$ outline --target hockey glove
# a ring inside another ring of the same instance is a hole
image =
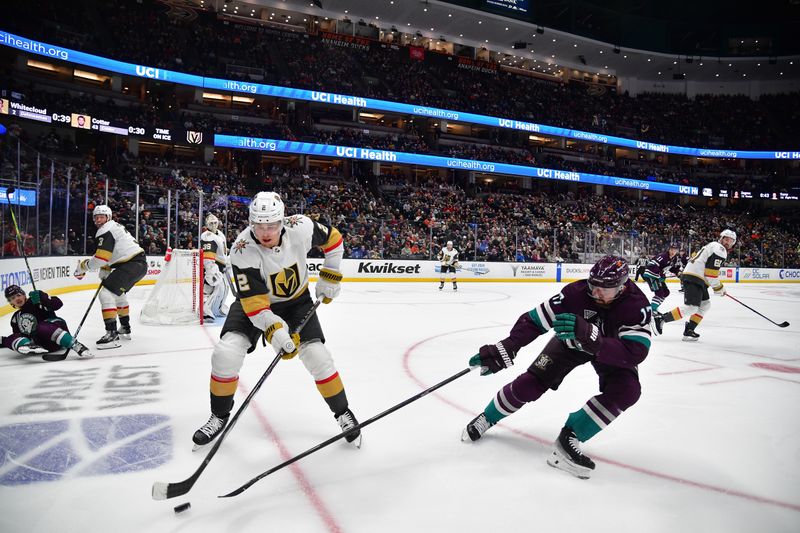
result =
[[[713,289],[715,294],[721,297],[725,296],[727,292],[725,288],[724,284],[720,283],[718,286]]]
[[[82,281],[88,269],[89,259],[79,260],[73,276]]]
[[[568,347],[580,350],[593,355],[599,350],[602,345],[602,338],[598,326],[591,324],[582,318],[572,313],[556,314],[553,328],[558,338],[563,341]]]
[[[479,348],[479,353],[470,358],[469,363],[471,367],[481,366],[481,375],[486,375],[493,374],[513,365],[513,361],[516,356],[518,349],[509,339],[505,339],[493,345],[485,345]]]
[[[297,355],[300,342],[300,338],[299,333],[289,333],[284,321],[279,320],[268,327],[265,332],[265,338],[272,346],[276,352],[282,352],[281,357],[284,359],[290,359]]]
[[[29,293],[29,298],[32,304],[36,305],[40,305],[42,302],[41,295],[41,291],[37,290],[34,290]]]
[[[338,296],[341,290],[340,283],[343,277],[341,273],[329,268],[321,268],[319,274],[319,278],[316,284],[315,291],[316,298],[318,299],[322,298],[323,303],[328,304],[335,298]]]

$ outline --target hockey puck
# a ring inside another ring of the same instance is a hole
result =
[[[174,507],[174,511],[176,515],[183,512],[189,509],[191,506],[190,502],[187,502]]]

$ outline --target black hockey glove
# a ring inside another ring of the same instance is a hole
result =
[[[472,367],[481,366],[481,375],[493,374],[513,365],[513,361],[516,356],[518,349],[515,344],[508,339],[505,339],[493,345],[484,345],[479,349],[479,353],[470,358],[469,365]]]
[[[602,345],[603,340],[598,326],[591,324],[582,318],[572,313],[563,313],[555,315],[555,320],[553,326],[557,337],[565,343],[568,347],[586,352],[593,355],[599,350]]]

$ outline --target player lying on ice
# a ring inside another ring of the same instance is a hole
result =
[[[4,347],[9,348],[23,354],[44,354],[71,348],[82,358],[89,358],[93,356],[85,346],[73,338],[64,319],[54,313],[64,305],[58,297],[51,297],[46,292],[38,290],[31,291],[29,298],[18,285],[10,285],[5,290],[5,296],[10,305],[16,310],[11,319],[12,332],[10,336],[0,338]]]

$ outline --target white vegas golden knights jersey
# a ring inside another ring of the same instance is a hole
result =
[[[226,258],[228,252],[224,234],[219,230],[213,232],[206,230],[201,235],[200,239],[203,252],[204,261],[214,261],[219,267],[220,271],[225,272]]]
[[[442,265],[450,266],[458,262],[458,251],[455,247],[451,250],[449,250],[445,247],[443,247],[438,255],[438,258]]]
[[[727,251],[723,245],[716,241],[712,241],[696,252],[688,262],[683,271],[683,275],[690,275],[703,280],[705,284],[716,288],[720,283],[719,278],[719,271],[723,263],[727,257]]]
[[[135,256],[143,252],[143,250],[133,236],[128,232],[124,226],[110,219],[98,229],[96,236],[96,251],[90,259],[88,266],[89,271],[102,267],[112,267],[118,264],[123,263],[131,259]]]
[[[281,240],[277,246],[270,248],[260,245],[249,227],[238,235],[231,248],[230,259],[239,299],[244,310],[255,326],[265,330],[267,318],[261,316],[273,304],[292,300],[304,292],[308,285],[308,272],[306,256],[313,247],[319,247],[325,254],[325,265],[338,270],[343,252],[343,238],[337,229],[302,215],[295,215],[285,218]]]

